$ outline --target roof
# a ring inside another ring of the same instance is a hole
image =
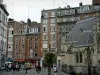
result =
[[[76,43],[75,41],[73,45],[75,47],[79,47],[83,46],[81,47],[85,46],[89,46],[93,44],[93,32],[89,30],[85,30],[87,31],[83,31],[80,35]]]
[[[5,8],[3,4],[0,4],[0,6],[7,15],[8,17],[9,14]]]
[[[89,18],[91,19],[81,20],[83,21],[78,21],[74,27],[73,27],[71,32],[69,33],[69,37],[67,41],[68,42],[73,43],[73,46],[76,47],[81,46],[85,46],[93,43],[93,27],[95,18]]]

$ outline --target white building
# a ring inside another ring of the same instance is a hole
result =
[[[13,56],[12,57],[13,49],[13,33],[15,22],[14,20],[9,18],[8,22],[7,35],[7,60],[10,61],[11,60]]]
[[[0,4],[0,69],[4,68],[5,64],[4,65],[5,59],[4,61],[5,57],[6,51],[6,47],[7,33],[7,18],[9,14],[6,9],[5,6],[6,5]]]

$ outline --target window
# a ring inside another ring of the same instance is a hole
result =
[[[47,18],[48,17],[48,13],[44,12],[43,14],[44,18]]]
[[[24,48],[24,45],[22,45],[22,48]]]
[[[18,37],[16,37],[16,41],[18,41]]]
[[[22,30],[21,33],[22,35]]]
[[[12,33],[13,35],[13,30]]]
[[[37,53],[35,53],[35,56],[37,56]]]
[[[55,42],[52,42],[51,44],[51,48],[55,48]]]
[[[48,22],[48,20],[46,19],[43,20],[43,25],[47,24]]]
[[[80,63],[82,63],[82,53],[80,53]]]
[[[12,25],[9,25],[9,28],[12,28]]]
[[[51,34],[51,40],[55,40],[55,34]]]
[[[22,42],[24,41],[24,37],[21,38]]]
[[[12,31],[10,29],[9,34],[10,35],[12,35]]]
[[[33,28],[28,29],[31,31],[29,32],[33,32]]]
[[[35,44],[35,50],[37,48],[37,44],[35,42],[34,46]]]
[[[38,32],[38,28],[36,28],[37,30],[37,34]]]
[[[18,45],[16,45],[16,49],[18,49]]]
[[[76,63],[82,63],[83,62],[83,58],[82,53],[76,53]]]
[[[44,33],[46,30],[45,26],[43,29]]]
[[[20,30],[19,33],[20,35]]]
[[[47,40],[47,35],[43,35],[43,40]]]
[[[51,26],[51,31],[55,31],[55,27],[53,26]]]
[[[12,48],[12,45],[10,44],[9,43],[8,48]]]
[[[55,17],[55,12],[53,12],[55,11],[51,12],[51,17]]]
[[[37,41],[38,40],[36,36],[34,40]]]
[[[78,53],[76,53],[76,63],[80,62],[79,61]]]
[[[19,30],[19,34],[22,34],[22,30]]]
[[[35,32],[35,28],[33,28],[33,34]]]
[[[8,51],[8,55],[12,55],[12,52],[10,51]]]
[[[50,20],[51,23],[55,23],[55,19],[54,18]]]
[[[43,27],[43,32],[47,32],[47,27]]]
[[[37,33],[38,32],[38,28],[34,28],[35,31],[33,32]]]

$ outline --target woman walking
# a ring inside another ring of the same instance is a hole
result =
[[[16,67],[16,65],[14,64],[12,65],[13,73],[15,73]]]

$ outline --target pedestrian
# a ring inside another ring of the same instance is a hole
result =
[[[77,74],[73,71],[69,73],[71,74],[69,75],[75,75]]]
[[[12,71],[11,70],[11,64],[9,62],[8,67],[8,72]]]
[[[16,64],[16,71],[18,71],[18,64]]]
[[[57,75],[57,70],[56,66],[53,67],[54,75]]]
[[[8,64],[5,64],[5,68],[7,72],[8,70]]]
[[[27,64],[24,64],[25,73],[27,74],[27,70],[28,70]]]
[[[15,73],[16,67],[16,65],[14,64],[12,64],[13,73]]]
[[[19,65],[18,63],[18,71],[20,71],[21,67],[20,63]]]
[[[37,66],[36,67],[36,71],[38,75],[39,75],[41,70],[41,66],[39,65]]]

